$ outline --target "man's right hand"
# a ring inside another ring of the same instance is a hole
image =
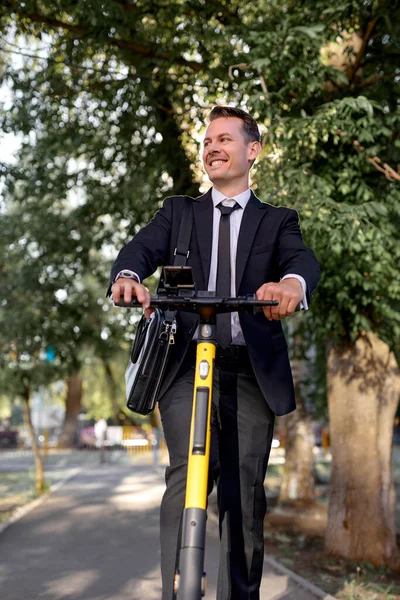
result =
[[[133,297],[135,296],[145,310],[145,315],[147,319],[153,311],[150,307],[150,294],[148,289],[143,285],[139,283],[134,279],[121,277],[114,283],[111,289],[113,301],[117,304],[122,298],[125,303],[130,303]]]

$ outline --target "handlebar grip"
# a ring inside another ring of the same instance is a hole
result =
[[[130,303],[126,303],[123,299],[121,299],[117,302],[113,301],[115,306],[125,308],[141,308],[142,306],[142,304],[133,298],[132,299]]]

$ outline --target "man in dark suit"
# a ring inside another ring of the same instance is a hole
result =
[[[203,146],[203,164],[214,188],[193,201],[194,224],[187,265],[192,266],[197,290],[218,290],[223,272],[229,272],[231,296],[256,293],[258,299],[279,300],[278,306],[265,308],[258,315],[232,313],[217,352],[213,399],[210,474],[218,483],[221,547],[217,600],[258,600],[263,565],[263,523],[267,504],[263,486],[272,440],[275,415],[283,415],[295,409],[293,384],[286,344],[280,320],[291,315],[297,309],[308,308],[319,278],[319,267],[313,253],[303,244],[296,211],[261,203],[249,188],[249,171],[260,150],[258,127],[253,118],[239,108],[215,107],[212,111]],[[163,600],[171,600],[180,521],[184,500],[194,375],[197,317],[187,313],[178,314],[178,330],[174,352],[160,395],[159,404],[170,461],[166,471],[166,489],[161,508],[161,565],[163,585]],[[150,292],[140,283],[161,265],[172,264],[185,197],[169,197],[154,217],[121,251],[111,271],[112,296],[116,302],[122,297],[128,303],[134,294],[149,315]],[[224,327],[217,322],[217,333]]]

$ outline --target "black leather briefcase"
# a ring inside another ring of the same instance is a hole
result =
[[[176,311],[163,311],[156,309],[147,320],[144,315],[139,322],[131,355],[125,375],[126,387],[127,407],[135,413],[147,415],[154,411],[164,376],[170,354],[171,348],[175,341],[176,325]],[[190,238],[193,225],[192,199],[187,196],[181,220],[174,263],[175,266],[185,266],[189,252]]]
[[[168,361],[171,347],[175,343],[176,324],[175,313],[165,313],[157,308],[147,320],[143,315],[139,323],[129,363],[125,374],[127,401],[127,407],[135,413],[147,415],[154,411]]]

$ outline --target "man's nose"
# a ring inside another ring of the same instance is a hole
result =
[[[216,154],[220,152],[220,144],[218,140],[217,140],[210,142],[210,143],[208,147],[208,153],[209,155]]]

